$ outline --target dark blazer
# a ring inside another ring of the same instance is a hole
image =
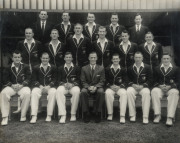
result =
[[[103,67],[99,65],[96,65],[95,68],[93,76],[92,74],[90,65],[85,65],[87,66],[82,67],[81,72],[81,78],[80,76],[82,87],[84,88],[88,88],[90,86],[95,86],[99,88],[103,88],[105,81],[105,72]]]
[[[50,59],[49,63],[54,65],[58,67],[64,64],[64,55],[66,48],[65,50],[65,45],[63,43],[59,43],[59,44],[56,51],[56,55],[54,55],[54,53],[52,45],[50,43],[46,43],[44,49],[45,47],[44,51],[48,53],[49,53]]]
[[[159,65],[160,64],[163,52],[163,50],[161,44],[157,43],[154,43],[157,45],[152,47],[152,51],[151,55],[150,53],[147,46],[145,46],[145,43],[141,44],[139,47],[139,51],[141,51],[143,55],[143,62],[151,66],[151,67],[155,67]]]
[[[127,79],[126,70],[123,68],[122,67],[115,72],[113,68],[112,69],[110,65],[109,67],[106,68],[105,71],[106,84],[106,88],[108,88],[113,85],[116,85],[122,87],[120,88],[125,88],[127,83]]]
[[[164,68],[160,66],[157,66],[154,70],[154,86],[157,87],[157,86],[165,84],[166,85],[170,85],[172,89],[173,88],[178,88],[179,86],[180,74],[179,69],[175,66],[174,65],[171,69],[171,67],[165,72]]]
[[[116,27],[116,31],[114,34],[113,29],[109,24],[107,27],[106,25],[107,34],[106,35],[107,39],[113,42],[115,46],[117,44],[118,44],[121,40],[118,39],[121,38],[121,34],[124,29],[125,31],[125,27],[121,25],[120,25]]]
[[[66,83],[71,83],[75,85],[76,86],[80,86],[80,68],[77,66],[71,67],[69,71],[65,68],[64,69],[64,64],[62,67],[61,65],[58,69],[58,82],[57,80],[58,86],[62,85]]]
[[[130,27],[128,31],[129,31],[130,37],[130,41],[131,41],[137,44],[138,45],[139,45],[145,42],[145,35],[149,30],[149,28],[145,26],[141,25],[140,31],[138,32],[136,32],[136,26]]]
[[[44,31],[44,34],[41,27],[41,22],[39,19],[37,22],[33,24],[34,34],[35,39],[41,42],[43,43],[41,44],[44,44],[50,41],[52,39],[50,38],[51,30],[52,30],[54,26],[51,22],[47,20],[46,23]]]
[[[97,40],[93,42],[92,45],[93,51],[94,51],[96,52],[98,57],[97,64],[100,65],[104,66],[105,67],[109,66],[111,63],[111,57],[114,52],[114,46],[113,42],[108,40],[108,41],[105,45],[104,51],[102,53],[101,46],[98,42],[97,44]]]
[[[35,39],[35,44],[32,44],[30,52],[28,47],[27,44],[24,44],[24,40],[20,41],[19,41],[17,45],[16,49],[21,52],[22,58],[22,63],[24,63],[32,66],[36,65],[40,63],[40,58],[39,58],[42,52],[42,46],[41,42],[40,42],[36,40]]]
[[[13,67],[9,66],[8,68],[4,69],[3,74],[3,82],[4,86],[11,86],[13,84],[22,84],[24,86],[29,86],[30,82],[31,74],[29,66],[25,64],[21,63],[19,68],[17,73],[15,67]]]
[[[73,36],[74,34],[74,24],[71,23],[71,25],[68,25],[68,27],[66,33],[65,32],[64,25],[61,23],[56,25],[53,27],[59,31],[59,40],[65,44],[66,45],[67,44],[67,40],[68,38]]]
[[[98,39],[98,29],[100,25],[98,24],[97,24],[93,26],[92,34],[92,38],[91,36],[88,29],[88,26],[86,25],[83,26],[83,32],[84,36],[85,36],[90,39],[91,43],[96,40]]]
[[[131,42],[131,46],[129,45],[127,49],[127,50],[126,54],[123,49],[123,46],[119,44],[120,45],[116,45],[115,50],[115,52],[119,54],[120,56],[120,60],[121,58],[120,63],[120,65],[126,68],[126,69],[130,66],[134,64],[134,54],[137,50],[138,52],[138,47],[136,43]]]
[[[54,65],[48,66],[46,73],[42,67],[39,66],[41,65],[37,65],[33,68],[32,77],[32,87],[39,87],[40,85],[44,86],[48,86],[55,87],[57,77],[57,73],[56,68]]]
[[[84,66],[88,64],[88,58],[89,54],[92,50],[91,49],[91,44],[90,40],[86,37],[84,35],[84,38],[81,38],[79,42],[79,43],[78,45],[76,39],[72,37],[68,38],[66,48],[67,46],[67,51],[70,51],[72,53],[73,57],[73,61],[74,65],[80,66],[80,67]]]
[[[144,64],[144,69],[142,66],[140,69],[139,74],[138,74],[133,66],[133,65],[128,68],[127,73],[128,79],[129,83],[128,81],[128,86],[132,86],[132,84],[144,85],[142,86],[150,88],[152,84],[153,78],[153,77],[150,66],[146,64]]]

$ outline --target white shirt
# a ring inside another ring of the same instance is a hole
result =
[[[161,66],[162,68],[163,66],[166,73],[168,69],[173,67],[171,63],[170,63],[168,68],[164,68],[166,67],[162,64]]]
[[[145,42],[144,47],[146,47],[147,46],[150,53],[152,52],[152,46],[156,46],[157,45],[153,42],[152,41],[152,45],[148,45],[147,42]]]
[[[139,28],[139,32],[141,28],[141,23],[140,25],[136,25],[136,31],[138,31],[138,26]]]
[[[70,67],[69,68],[65,62],[64,69],[66,67],[68,70],[68,72],[70,68],[75,66],[73,64],[72,62]]]
[[[127,49],[130,44],[131,47],[131,44],[129,40],[127,45],[125,45],[123,41],[119,44],[122,45],[124,52],[127,53]]]
[[[98,38],[97,43],[100,43],[102,50],[101,48],[102,52],[104,51],[105,43],[109,41],[105,38],[106,39],[102,42],[101,43],[99,39]]]
[[[138,74],[141,66],[142,67],[144,67],[144,63],[142,61],[140,68],[139,66],[138,68],[134,62],[133,68],[134,67],[136,67]]]
[[[115,69],[114,65],[112,64],[110,68],[113,68],[115,72],[119,69],[120,70],[121,69],[119,64],[118,67]]]
[[[80,37],[81,38],[77,38],[75,34],[74,33],[73,38],[77,40],[77,44],[79,44],[80,39],[85,37],[83,35],[82,33]]]
[[[65,34],[67,31],[68,25],[71,25],[69,21],[67,25],[63,23],[65,22],[62,22],[62,23],[64,26]]]
[[[27,42],[27,39],[24,40],[24,43],[27,43],[29,51],[30,51],[32,43],[35,43],[35,41],[33,37],[31,43]]]
[[[41,28],[42,30],[43,22],[43,21],[41,21]],[[45,20],[44,23],[44,27],[45,29],[46,22]]]
[[[119,25],[118,22],[116,25],[110,24],[110,27],[114,28],[113,29],[114,34],[116,31],[116,27],[120,26]]]
[[[96,63],[95,65],[91,65],[90,63],[91,70],[94,69],[95,70]]]
[[[53,49],[54,55],[56,55],[57,48],[59,44],[60,43],[61,43],[58,39],[58,41],[57,45],[53,45],[51,40],[50,45],[52,45]]]
[[[14,63],[14,61],[11,66],[11,67],[15,67],[16,71],[17,72],[18,72],[19,66],[17,68]],[[20,64],[22,64],[21,61]]]
[[[94,21],[92,26],[88,25],[90,24],[88,23],[85,25],[88,26],[88,30],[92,38],[93,27],[94,26],[97,26],[96,25]]]

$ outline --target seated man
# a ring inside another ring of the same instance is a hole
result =
[[[115,53],[114,55],[113,53],[112,60],[113,64],[109,67],[106,68],[105,72],[106,82],[106,86],[107,88],[105,92],[105,99],[107,107],[108,115],[107,121],[108,120],[112,120],[113,114],[113,107],[114,95],[116,94],[121,97],[119,98],[120,108],[120,123],[125,123],[125,117],[127,102],[127,97],[125,88],[126,84],[126,72],[125,68],[119,66],[120,59],[119,55]]]
[[[71,105],[72,103],[71,110],[71,117],[70,121],[76,121],[76,112],[78,107],[80,91],[80,86],[79,88],[80,80],[80,71],[79,67],[75,66],[72,62],[73,58],[72,59],[72,55],[70,52],[66,52],[64,57],[65,63],[64,65],[59,67],[58,72],[58,86],[56,93],[56,98],[58,106],[59,113],[57,114],[62,117],[61,118],[59,122],[60,123],[65,123],[66,117],[66,106],[65,101],[66,103],[66,97],[65,95],[69,93],[72,95],[71,100]]]
[[[13,62],[10,67],[6,68],[3,75],[3,79],[5,88],[2,90],[1,95],[1,109],[2,115],[3,121],[2,119],[1,125],[7,125],[8,123],[8,119],[10,103],[9,101],[10,101],[11,96],[17,94],[20,96],[21,104],[21,117],[20,121],[26,121],[26,114],[29,107],[30,99],[30,93],[31,91],[29,87],[30,77],[31,79],[31,74],[29,66],[22,63],[21,62],[22,59],[21,54],[19,51],[14,51],[13,54],[12,60]]]
[[[171,56],[168,54],[170,53],[164,53],[162,57],[162,63],[160,66],[156,67],[154,73],[155,83],[151,93],[152,97],[152,103],[155,116],[154,120],[153,122],[158,124],[161,118],[161,101],[160,101],[163,97],[163,96],[167,97],[168,104],[167,107],[167,118],[166,125],[168,126],[172,126],[173,124],[172,119],[174,118],[178,102],[179,98],[179,92],[177,88],[178,88],[179,73],[178,68],[172,65],[171,62]]]
[[[150,100],[150,88],[152,81],[152,74],[150,66],[145,64],[142,62],[143,58],[143,56],[141,52],[136,52],[134,56],[135,63],[131,66],[128,68],[127,73],[129,79],[129,83],[128,83],[130,87],[127,88],[127,93],[129,112],[130,120],[131,122],[135,122],[136,120],[136,110],[135,105],[136,95],[138,94],[142,96],[142,106],[143,118],[143,122],[144,124],[148,124],[149,123],[148,116],[149,118]]]
[[[82,107],[84,118],[84,122],[86,123],[90,122],[89,105],[88,99],[89,95],[89,94],[94,96],[96,100],[95,108],[95,112],[96,116],[95,122],[98,123],[101,121],[101,112],[102,106],[104,102],[104,90],[103,88],[105,80],[105,74],[104,69],[103,67],[96,64],[97,59],[97,55],[96,52],[92,52],[89,54],[89,58],[90,64],[86,66],[82,67],[81,74],[81,81],[83,89],[81,91],[81,97]]]
[[[36,123],[38,110],[39,104],[39,99],[40,99],[42,95],[47,95],[48,104],[47,105],[47,116],[46,121],[49,122],[51,121],[51,117],[53,113],[54,105],[55,107],[55,93],[56,91],[55,87],[56,77],[56,69],[54,65],[49,64],[49,60],[50,60],[48,53],[42,53],[41,60],[41,64],[36,66],[33,68],[32,79],[32,87],[33,87],[31,95],[31,112],[32,118],[30,122],[31,123]]]

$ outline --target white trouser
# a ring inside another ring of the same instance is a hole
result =
[[[168,103],[167,108],[167,117],[169,117],[174,118],[176,110],[178,104],[179,96],[179,91],[176,89],[171,89],[166,93],[165,94],[167,94],[167,99]],[[164,95],[163,91],[160,88],[156,87],[154,88],[153,88],[151,92],[152,100],[152,106],[154,110],[154,114],[157,115],[161,114],[161,99],[162,99]]]
[[[2,117],[8,117],[9,113],[10,101],[11,96],[12,96],[16,94],[16,91],[12,88],[8,86],[4,88],[1,93],[1,107]],[[30,99],[30,95],[31,91],[29,87],[24,87],[20,89],[17,93],[20,97],[21,103],[21,117],[26,117],[26,114],[29,107]]]
[[[126,90],[123,88],[119,89],[116,93],[120,98],[119,99],[120,106],[119,104],[120,112],[120,116],[125,116],[126,112],[127,102],[127,97]],[[111,89],[109,87],[105,92],[105,99],[107,108],[108,114],[113,114],[113,104],[115,92]]]
[[[59,86],[57,89],[56,93],[56,97],[58,108],[58,114],[59,116],[64,115],[66,115],[66,98],[65,94],[66,94],[70,93],[72,96],[70,100],[71,102],[71,114],[76,114],[77,108],[78,108],[79,98],[80,92],[80,88],[77,86],[72,87],[70,90],[66,90],[64,86]]]
[[[135,104],[136,96],[137,94],[141,95],[142,99],[142,107],[143,117],[149,118],[147,117],[149,117],[150,101],[151,100],[150,95],[150,90],[147,88],[143,88],[140,92],[139,90],[139,94],[133,87],[128,87],[127,90],[128,105],[129,109],[129,116],[136,116],[136,109]]]
[[[40,99],[42,95],[41,91],[42,92],[40,88],[34,87],[36,88],[33,88],[31,96],[31,115],[33,115],[37,116],[39,104],[39,99]],[[51,88],[48,90],[47,101],[48,99],[47,108],[47,114],[48,116],[52,116],[53,114],[53,112],[55,104],[55,96],[56,90],[55,88]]]

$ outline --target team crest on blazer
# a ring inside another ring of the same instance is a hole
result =
[[[58,56],[61,58],[64,56],[61,54]]]
[[[170,82],[171,84],[174,83],[174,80],[171,79]]]
[[[156,59],[158,59],[158,54],[156,54]]]
[[[111,53],[107,52],[107,56],[110,56],[110,54]]]
[[[121,83],[122,81],[122,79],[120,77],[118,80],[118,83]]]
[[[96,35],[96,39],[100,38],[98,37],[100,36]]]
[[[49,81],[51,81],[51,78],[49,78]]]
[[[146,80],[146,76],[142,76],[142,80]]]

